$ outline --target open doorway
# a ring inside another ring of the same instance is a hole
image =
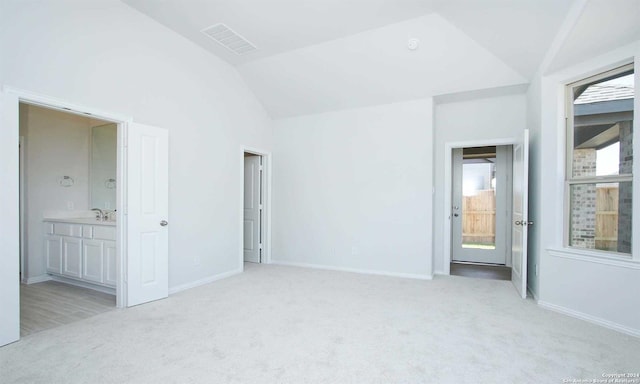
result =
[[[507,280],[511,279],[511,247],[512,185],[512,155],[513,149],[511,145],[454,148],[452,151],[451,242],[450,274],[454,275]]]
[[[116,190],[117,182],[117,141],[118,123],[26,103],[19,102],[20,165],[20,282],[20,335],[24,336],[61,325],[71,323],[116,308],[117,262]]]
[[[246,268],[247,263],[270,263],[270,191],[271,185],[270,180],[270,153],[262,150],[246,147],[242,147],[242,176],[241,221],[240,255],[241,271]]]
[[[66,272],[70,275],[77,274],[98,278],[99,263],[84,263],[84,256],[103,253],[103,260],[115,260],[115,270],[109,268],[108,279],[115,279],[115,288],[107,293],[115,296],[116,306],[120,309],[168,297],[168,130],[134,122],[132,118],[72,104],[53,98],[3,86],[0,95],[0,121],[5,129],[0,130],[0,159],[5,166],[0,178],[2,186],[0,223],[3,229],[0,276],[0,299],[3,314],[0,318],[0,346],[20,340],[20,296],[21,280],[29,279],[29,266],[21,261],[20,135],[20,104],[26,104],[117,124],[117,172],[115,186],[116,194],[115,237],[112,230],[85,223],[61,223],[46,226],[42,220],[39,236],[51,235],[54,239],[49,249],[54,257],[47,258],[42,250],[43,260],[51,260],[50,269],[60,270],[67,265]],[[79,182],[71,174],[48,174],[60,188]],[[42,272],[26,282],[49,281],[50,274]],[[92,240],[115,241],[115,247],[96,247]],[[68,241],[56,241],[55,236],[66,237]],[[65,251],[69,256],[64,264]],[[25,141],[23,149],[30,147]],[[114,185],[109,180],[106,185]]]
[[[243,204],[243,262],[259,263],[263,263],[264,243],[264,180],[264,161],[263,156],[254,153],[244,152],[244,173]]]

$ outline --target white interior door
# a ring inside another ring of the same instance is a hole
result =
[[[528,232],[527,228],[529,224],[528,217],[528,181],[529,131],[524,129],[522,141],[513,146],[513,210],[512,233],[512,281],[518,292],[522,298],[526,298],[527,292],[527,250]]]
[[[18,99],[13,95],[0,92],[0,213],[0,266],[0,346],[17,341],[20,335],[19,280],[20,269],[19,262],[19,222],[19,142],[18,119]]]
[[[261,262],[261,197],[260,156],[244,156],[244,207],[243,236],[244,261],[259,263]]]
[[[127,130],[127,184],[126,219],[127,243],[126,248],[127,270],[127,306],[131,306],[168,297],[168,131],[160,128],[130,123]]]

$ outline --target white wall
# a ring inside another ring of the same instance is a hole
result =
[[[274,143],[273,180],[274,203],[273,226],[273,260],[277,262],[301,264],[426,278],[432,276],[432,147],[432,99],[414,101],[278,120],[274,122]]]
[[[640,279],[640,262],[624,262],[613,260],[604,254],[565,248],[563,244],[564,168],[565,162],[564,85],[614,67],[634,57],[636,61],[636,85],[640,79],[638,71],[638,59],[640,55],[640,42],[636,42],[555,73],[543,76],[535,81],[536,87],[530,94],[530,105],[533,113],[538,113],[534,108],[539,108],[539,116],[529,116],[529,126],[535,128],[535,139],[532,143],[536,166],[532,170],[534,174],[531,179],[532,190],[536,194],[533,206],[538,210],[537,226],[534,243],[537,250],[539,269],[537,296],[541,305],[636,335],[640,335],[640,309],[637,305]],[[640,206],[634,203],[633,243],[635,248],[640,243],[640,226],[638,222]],[[639,184],[634,182],[634,198],[640,196]],[[640,99],[636,88],[635,109],[640,108]],[[640,145],[635,139],[634,152],[639,153]],[[634,172],[640,168],[640,163],[634,162]],[[638,132],[637,121],[634,130]]]
[[[90,118],[33,106],[20,104],[20,134],[24,139],[24,163],[25,185],[24,202],[26,225],[25,241],[26,247],[26,269],[25,278],[31,279],[46,275],[43,244],[43,227],[42,220],[46,212],[58,211],[89,210],[89,151],[91,126],[101,124]],[[62,187],[58,180],[65,175],[73,178],[74,184],[68,187]]]
[[[517,94],[441,103],[435,105],[434,161],[434,182],[435,188],[433,218],[434,216],[434,273],[443,273],[444,269],[443,252],[445,238],[443,221],[445,213],[449,208],[444,206],[445,185],[451,181],[445,179],[445,143],[455,143],[477,141],[488,142],[492,140],[516,138],[518,133],[524,129],[526,114],[526,108],[525,95]]]
[[[134,121],[167,128],[169,132],[169,208],[170,224],[169,247],[169,282],[171,289],[240,268],[240,209],[242,157],[240,145],[271,150],[271,123],[264,110],[234,69],[211,54],[117,0],[73,1],[18,1],[6,0],[0,6],[0,83],[107,112],[133,117]],[[12,154],[13,141],[0,141],[0,153]],[[0,174],[0,185],[12,177],[12,172]],[[2,212],[9,212],[13,207],[2,205]],[[2,253],[2,257],[10,257],[11,253]]]
[[[534,226],[527,226],[528,234],[527,283],[528,289],[533,295],[537,299],[539,295],[539,260],[541,252],[540,242],[541,230],[545,224],[545,220],[544,216],[540,214],[542,205],[542,193],[540,179],[543,172],[541,154],[541,126],[540,122],[541,114],[541,81],[540,76],[536,75],[536,77],[528,89],[526,97],[527,105],[527,119],[526,123],[529,130],[530,139],[529,152],[529,196],[528,219],[534,222]]]

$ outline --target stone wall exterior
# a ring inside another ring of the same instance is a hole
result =
[[[632,182],[624,182],[619,184],[618,207],[618,236],[617,251],[624,253],[631,253],[632,225]],[[620,122],[620,135],[619,174],[632,174],[633,158],[633,122],[631,121]]]
[[[576,247],[594,249],[595,245],[596,219],[596,186],[593,184],[578,184],[572,186],[571,193],[571,230],[570,245]],[[575,149],[573,153],[573,169],[574,177],[595,176],[596,172],[596,149],[588,148],[590,149]]]

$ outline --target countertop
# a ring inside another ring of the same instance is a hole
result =
[[[115,221],[100,221],[94,218],[44,218],[43,221],[48,222],[55,222],[66,223],[79,224],[94,225],[113,226],[117,225]]]

